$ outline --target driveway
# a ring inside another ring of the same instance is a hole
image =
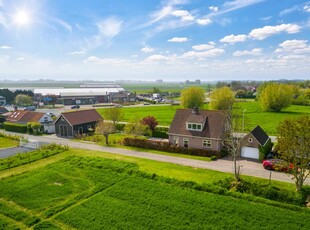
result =
[[[16,155],[19,153],[23,153],[31,151],[33,151],[33,149],[32,148],[18,147],[14,147],[12,148],[0,149],[0,158],[6,158],[11,156]]]

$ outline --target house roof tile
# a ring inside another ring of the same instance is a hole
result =
[[[82,124],[86,123],[99,121],[103,119],[101,115],[94,109],[89,109],[91,110],[82,110],[67,112],[62,113],[61,116],[62,116],[72,125]],[[57,123],[57,120],[56,121]]]
[[[223,135],[225,127],[225,116],[224,112],[220,111],[205,110],[201,110],[197,113],[193,113],[191,109],[178,109],[175,114],[174,118],[170,127],[169,132],[171,134],[185,135],[192,136],[212,138],[217,139],[221,139]],[[197,131],[187,130],[186,125],[187,121],[201,121],[197,123],[203,123],[205,120],[205,124],[202,131]]]
[[[253,136],[254,136],[259,143],[259,144],[263,146],[264,144],[265,146],[265,144],[269,138],[269,137],[263,129],[258,125],[250,132]]]

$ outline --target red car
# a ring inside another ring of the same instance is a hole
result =
[[[263,167],[267,170],[284,171],[288,171],[292,169],[293,169],[293,164],[289,163],[281,159],[266,159],[268,160],[263,160]]]

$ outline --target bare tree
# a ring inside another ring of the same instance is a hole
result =
[[[240,182],[241,178],[240,177],[240,165],[238,165],[237,161],[237,157],[240,156],[241,150],[241,144],[243,136],[242,130],[243,128],[243,124],[241,112],[240,108],[235,107],[231,110],[226,110],[225,112],[226,118],[225,129],[224,146],[228,153],[231,157],[233,161],[234,174],[235,180],[236,182]]]

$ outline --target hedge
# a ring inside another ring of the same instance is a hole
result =
[[[224,154],[220,151],[211,150],[199,149],[188,148],[177,146],[170,145],[169,143],[165,142],[155,141],[142,139],[128,138],[124,138],[123,141],[123,145],[128,146],[130,146],[154,150],[163,151],[174,153],[179,153],[198,156],[210,157],[215,156],[219,158],[223,157]]]
[[[21,133],[27,133],[27,125],[13,123],[7,122],[2,123],[4,124],[4,129],[7,131],[9,131]]]

